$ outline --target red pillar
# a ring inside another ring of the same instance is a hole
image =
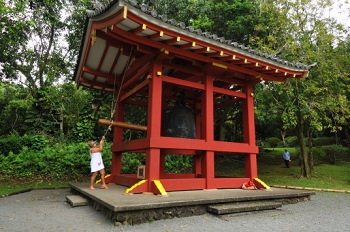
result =
[[[245,171],[246,177],[250,177],[248,178],[253,179],[257,177],[258,177],[257,170],[257,163],[256,154],[246,154],[245,157]]]
[[[195,114],[196,132],[196,139],[201,139],[202,137],[202,115],[201,106],[202,102],[196,99],[195,106]],[[196,177],[202,177],[202,169],[201,165],[203,152],[201,151],[196,151],[196,155],[193,156],[193,173],[194,173]]]
[[[205,86],[205,90],[204,95],[202,99],[204,99],[202,106],[202,137],[207,143],[214,142],[214,125],[213,127],[214,122],[213,89],[213,76],[206,75],[204,80]],[[204,178],[206,178],[206,189],[214,189],[214,151],[204,151],[202,162],[202,173]]]
[[[120,152],[113,152],[113,145],[111,149],[113,154],[112,157],[112,163],[111,172],[112,176],[121,174],[122,160],[122,153]],[[124,122],[124,103],[117,102],[116,105],[115,113],[115,117],[114,119],[115,121]],[[118,127],[114,127],[113,130],[113,144],[123,143],[123,128]]]
[[[249,144],[248,145],[256,146],[254,145],[256,144],[255,137],[255,130],[254,109],[254,99],[253,86],[249,85],[245,86],[244,91],[245,92],[247,97],[246,98],[243,102],[243,118],[244,138],[244,142]]]
[[[166,129],[167,129],[165,125],[166,125],[166,115],[167,101],[165,100],[162,101],[161,119],[161,136],[166,136]],[[165,173],[165,169],[166,155],[165,153],[161,153],[160,156],[160,177],[161,179],[164,178]]]
[[[162,66],[159,64],[153,62],[153,64],[149,86],[148,107],[148,123],[147,138],[151,139],[154,138],[160,138],[161,132],[161,123],[162,119],[161,115],[162,103],[162,75],[161,77]],[[146,179],[148,180],[147,187],[149,192],[151,192],[152,185],[152,181],[160,179],[160,148],[150,148],[146,150]]]
[[[244,91],[245,92],[247,97],[246,98],[243,102],[243,117],[244,141],[246,144],[247,142],[249,146],[256,146],[255,128],[254,111],[254,99],[253,86],[249,85],[245,86]],[[245,159],[245,167],[246,177],[248,177],[252,179],[258,176],[257,167],[257,163],[256,154],[252,153],[250,154],[246,154]]]

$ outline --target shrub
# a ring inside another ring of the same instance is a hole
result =
[[[143,153],[123,153],[122,160],[122,168],[121,172],[122,174],[126,174],[137,173],[137,168],[144,160],[145,162],[145,154]]]
[[[282,141],[278,138],[276,137],[272,137],[267,139],[266,138],[266,142],[270,145],[270,147],[274,148],[278,146],[276,145]]]
[[[170,154],[165,156],[165,172],[168,173],[178,174],[181,173],[188,173],[192,171],[192,156],[188,155],[180,155]],[[127,174],[136,173],[138,165],[139,165],[146,160],[146,157],[144,153],[124,153],[122,159],[122,174]]]
[[[21,151],[17,154],[13,152],[9,152],[7,156],[3,155],[0,155],[0,173],[6,176],[17,177],[25,177],[34,176],[49,178],[56,178],[68,180],[70,179],[74,179],[80,176],[90,174],[90,162],[89,149],[85,141],[84,143],[71,144],[67,145],[63,144],[56,144],[52,146],[45,146],[43,149],[37,150],[24,146]],[[106,170],[110,170],[111,157],[110,144],[106,143],[102,154]]]
[[[19,136],[17,132],[15,132],[1,139],[0,140],[0,154],[2,154],[6,156],[11,152],[15,154],[19,154],[21,151],[23,147],[28,147],[32,149],[39,150],[43,148],[48,144],[48,140],[42,135],[29,135]]]
[[[329,161],[331,164],[335,164],[337,159],[342,158],[349,157],[349,149],[345,147],[337,145],[331,145],[327,146],[323,146],[322,148],[326,153],[328,157]]]
[[[312,149],[313,155],[314,164],[317,165],[321,162],[319,161],[324,158],[324,156],[325,158],[327,154],[326,153],[323,149],[319,147],[316,147]]]
[[[189,155],[185,155],[169,154],[170,155],[166,155],[165,161],[166,159],[165,168],[165,172],[168,173],[174,174],[187,173],[191,173],[192,169],[192,159],[193,157]]]
[[[33,149],[38,150],[42,149],[43,148],[48,144],[48,140],[41,135],[35,135],[33,136],[27,136],[30,138],[28,139],[30,142],[30,147]],[[29,144],[25,144],[28,146]]]
[[[0,153],[0,176],[8,178],[13,178],[30,177],[42,179],[56,179],[67,180],[76,179],[80,177],[87,177],[90,173],[90,161],[89,148],[86,142],[70,144],[57,144],[49,145],[46,140],[40,137],[36,137],[37,144],[34,147],[38,149],[31,148],[28,146],[23,146],[19,152],[15,153],[11,151],[6,155]],[[166,155],[166,173],[188,173],[192,168],[192,156],[188,155]],[[137,173],[137,168],[145,159],[145,153],[124,153],[122,159],[122,174]],[[110,151],[111,143],[106,143],[102,152],[106,173],[109,174],[111,169],[112,152]]]
[[[335,138],[333,137],[319,137],[314,139],[313,140],[313,146],[317,147],[322,146],[332,145],[336,143]]]
[[[2,154],[6,156],[11,152],[18,154],[21,150],[23,145],[26,145],[30,143],[30,142],[26,140],[29,138],[25,137],[21,137],[17,132],[14,132],[5,137],[0,139],[0,154]]]
[[[288,147],[297,147],[299,145],[297,136],[289,136],[291,137],[286,137],[285,140]]]

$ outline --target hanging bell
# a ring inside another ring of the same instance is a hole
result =
[[[194,115],[189,107],[188,108],[183,100],[178,100],[175,106],[169,112],[167,116],[167,118],[166,135],[171,137],[190,138],[196,138],[196,127],[195,122]]]

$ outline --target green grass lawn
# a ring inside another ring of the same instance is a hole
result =
[[[314,166],[315,171],[310,178],[300,178],[301,169],[298,163],[298,158],[295,154],[295,149],[289,148],[288,150],[291,154],[291,164],[289,169],[284,167],[285,165],[282,156],[284,149],[282,148],[276,148],[273,150],[269,148],[269,152],[263,152],[257,156],[264,156],[257,159],[262,161],[258,163],[258,172],[259,178],[269,185],[283,185],[303,187],[344,190],[350,190],[350,162],[348,157],[341,157],[344,161],[333,164],[324,163],[319,165]]]
[[[63,188],[68,188],[69,186],[69,182],[73,182],[77,181],[82,182],[88,182],[90,178],[86,177],[85,178],[78,180],[65,181],[61,180],[45,180],[39,179],[35,180],[27,178],[26,179],[22,178],[18,179],[6,179],[0,178],[0,197],[5,196],[11,194],[23,192],[28,191],[32,189],[42,189]]]
[[[294,166],[292,160],[292,164],[289,169],[284,167],[284,163],[275,166],[265,165],[267,164],[258,165],[258,172],[259,178],[269,185],[276,185],[291,186],[306,187],[327,189],[350,190],[350,163],[345,163],[333,165],[329,164],[323,164],[314,167],[316,172],[309,178],[299,178],[301,170],[299,166]]]
[[[350,162],[342,162],[335,164],[323,164],[314,166],[315,172],[309,179],[305,178],[300,178],[301,169],[298,163],[298,158],[295,154],[296,152],[294,148],[288,148],[288,150],[291,154],[291,161],[290,169],[286,168],[282,156],[285,148],[276,148],[274,149],[266,149],[258,155],[258,177],[268,185],[276,185],[289,186],[304,187],[328,189],[346,190],[350,190]],[[243,177],[245,176],[244,164],[244,160],[234,160],[226,159],[215,165],[215,174],[224,176]]]
[[[341,162],[333,165],[331,164],[322,164],[315,167],[315,172],[310,179],[304,178],[299,178],[301,170],[298,164],[298,158],[294,154],[296,149],[290,148],[288,149],[291,154],[291,168],[285,168],[282,156],[284,149],[280,148],[276,148],[274,149],[268,149],[258,155],[258,177],[268,185],[276,185],[318,188],[327,189],[350,190],[350,162]],[[35,180],[31,179],[6,179],[0,178],[0,196],[5,196],[9,194],[16,193],[32,189],[53,188],[62,188],[69,187],[69,182],[89,182],[89,177],[87,176],[82,179],[66,181],[58,180],[45,180],[39,179]],[[215,175],[239,177],[245,177],[244,162],[241,156],[229,156],[232,157],[240,157],[237,159],[229,158],[225,158],[220,161],[215,163]]]
[[[56,181],[41,181],[21,180],[16,180],[12,179],[10,180],[6,180],[2,179],[1,181],[0,179],[0,196],[2,196],[14,193],[18,193],[23,191],[27,191],[32,189],[53,188],[60,188],[69,187],[68,182]]]

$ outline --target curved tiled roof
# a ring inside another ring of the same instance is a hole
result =
[[[207,39],[224,44],[231,46],[234,49],[240,50],[243,52],[266,59],[284,65],[301,70],[309,70],[316,65],[316,63],[309,65],[303,63],[297,62],[291,62],[280,58],[278,55],[265,53],[235,42],[231,39],[226,39],[215,34],[208,32],[204,32],[200,29],[195,29],[191,26],[186,26],[184,22],[177,23],[176,19],[172,19],[168,20],[166,15],[158,15],[155,10],[148,10],[146,4],[139,5],[136,0],[107,0],[107,3],[102,3],[98,1],[93,1],[94,10],[87,10],[87,17],[92,18],[101,15],[109,10],[112,6],[118,2],[123,1],[140,10],[146,14],[150,15],[156,19],[169,24],[169,26],[173,26],[190,32],[198,36],[201,36]]]

